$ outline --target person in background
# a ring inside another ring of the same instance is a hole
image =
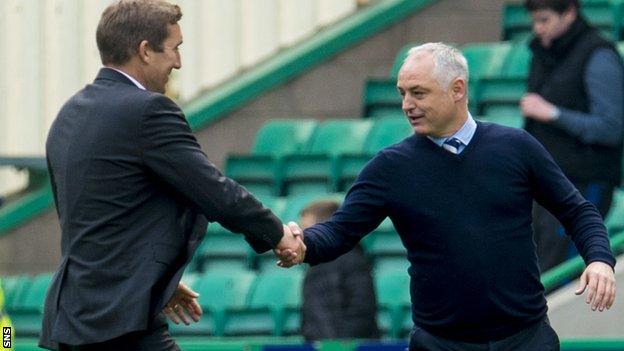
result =
[[[303,285],[303,303],[301,313],[301,331],[306,341],[316,341],[326,339],[379,339],[379,332],[376,320],[377,306],[373,280],[371,272],[371,266],[361,246],[357,245],[354,249],[333,261],[309,268],[306,273]],[[303,228],[328,220],[337,209],[339,205],[336,201],[326,200],[311,203],[300,212],[300,223]]]
[[[587,200],[595,205],[603,218],[607,215],[612,202],[614,188],[620,184],[621,177],[624,107],[624,65],[613,43],[602,36],[579,12],[579,0],[525,0],[525,6],[532,18],[534,37],[530,43],[532,58],[528,80],[528,93],[521,99],[520,106],[525,119],[525,129],[540,142],[553,157],[564,173]],[[566,232],[557,219],[542,206],[535,204],[533,218],[538,257],[542,272],[550,269],[576,254],[575,248]]]

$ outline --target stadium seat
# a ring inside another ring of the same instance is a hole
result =
[[[410,279],[408,273],[403,270],[389,270],[387,271],[377,271],[374,278],[379,308],[378,315],[378,323],[381,330],[387,335],[392,338],[397,338],[404,337],[411,329],[413,325],[411,318]]]
[[[209,271],[200,276],[195,287],[195,291],[199,293],[199,303],[202,308],[204,315],[198,323],[192,323],[190,326],[170,324],[173,334],[184,335],[212,335],[219,336],[223,335],[225,322],[226,311],[231,310],[243,310],[246,305],[246,300],[251,290],[252,285],[257,276],[252,271],[227,270]]]
[[[391,77],[396,80],[397,76],[398,78],[398,73],[404,61],[407,56],[409,50],[413,47],[420,45],[419,43],[413,43],[405,45],[404,45],[399,51],[395,57],[392,68],[391,67],[390,77]]]
[[[309,141],[316,129],[318,122],[310,119],[292,119],[288,120],[276,119],[265,123],[255,136],[254,144],[249,155],[229,155],[226,161],[226,175],[234,179],[256,195],[280,195],[280,181],[279,177],[280,161],[283,156],[288,154],[305,151]]]
[[[531,52],[527,45],[523,43],[519,43],[512,46],[505,58],[503,66],[499,74],[483,76],[480,80],[479,85],[479,90],[477,94],[477,114],[484,116],[491,115],[493,107],[495,109],[502,105],[511,108],[517,108],[519,101],[526,92],[526,83],[531,56]]]
[[[299,309],[301,305],[301,288],[303,277],[302,272],[285,270],[279,273],[273,272],[259,275],[255,281],[245,309],[237,310],[231,310],[227,312],[224,333],[226,335],[270,335],[279,336],[296,333],[299,329]]]
[[[20,304],[24,297],[26,292],[32,283],[32,278],[27,275],[16,275],[12,276],[6,276],[2,277],[2,287],[4,291],[5,301],[4,305],[7,311],[11,311],[14,305]]]
[[[370,78],[366,80],[364,91],[364,116],[369,117],[375,117],[402,114],[401,106],[402,100],[396,86],[398,80],[392,76],[387,78]]]
[[[24,295],[22,299],[14,302],[10,315],[14,325],[17,334],[24,336],[38,336],[40,332],[42,320],[44,303],[47,290],[52,278],[52,273],[45,273],[33,277],[29,288],[24,291]]]
[[[283,176],[284,188],[287,194],[296,194],[309,192],[324,193],[335,191],[336,187],[334,173],[334,163],[337,155],[349,153],[358,153],[363,149],[364,143],[372,124],[371,120],[355,119],[330,119],[320,125],[311,142],[309,153],[285,155],[283,165]]]
[[[226,230],[217,223],[211,223],[208,228],[208,232],[197,250],[196,255],[199,261],[199,270],[201,271],[228,268],[243,270],[250,269],[249,257],[251,249],[242,234],[235,234]]]
[[[473,114],[477,114],[478,102],[480,91],[480,83],[482,78],[485,77],[498,75],[502,71],[506,57],[511,48],[511,44],[503,42],[497,43],[476,43],[465,45],[460,49],[466,58],[470,74],[469,80],[468,93],[469,108]]]
[[[376,229],[365,237],[362,243],[367,254],[371,256],[375,263],[382,258],[393,257],[405,259],[406,250],[390,219],[386,218]]]
[[[383,148],[398,142],[414,133],[412,128],[403,116],[394,116],[392,117],[378,117],[373,120],[373,125],[367,137],[362,150],[360,153],[339,155],[336,159],[336,165],[335,169],[337,178],[335,182],[339,191],[345,191],[356,178],[363,167],[371,158],[373,155]]]
[[[365,82],[364,97],[364,115],[368,117],[376,117],[385,116],[402,115],[401,104],[401,98],[396,88],[398,73],[409,50],[419,44],[409,44],[402,47],[396,55],[389,77],[385,78],[370,78]]]

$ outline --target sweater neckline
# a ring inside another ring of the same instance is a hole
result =
[[[472,149],[474,149],[476,145],[480,140],[481,130],[484,128],[481,122],[475,119],[476,125],[477,125],[473,136],[471,140],[462,151],[462,152],[458,154],[454,154],[437,145],[437,144],[425,136],[423,135],[416,135],[418,141],[424,144],[435,152],[439,153],[445,157],[459,161],[463,160],[467,154],[471,153]]]

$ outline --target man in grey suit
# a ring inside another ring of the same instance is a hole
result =
[[[184,269],[204,235],[208,221],[217,221],[231,231],[242,233],[255,251],[262,252],[272,249],[288,265],[299,263],[303,258],[306,247],[273,214],[243,188],[220,173],[201,150],[178,106],[163,94],[170,72],[181,67],[179,48],[183,38],[178,23],[182,15],[179,7],[160,0],[122,0],[108,7],[103,14],[97,29],[97,42],[104,67],[93,82],[77,93],[63,106],[51,128],[46,145],[48,165],[62,231],[62,260],[47,294],[40,346],[51,349],[72,350],[180,350],[167,331],[166,314],[175,321],[200,318],[201,310],[196,301],[197,295],[179,282]]]

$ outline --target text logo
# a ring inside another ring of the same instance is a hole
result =
[[[11,348],[11,327],[3,327],[2,330],[3,335],[2,342],[3,348]]]

